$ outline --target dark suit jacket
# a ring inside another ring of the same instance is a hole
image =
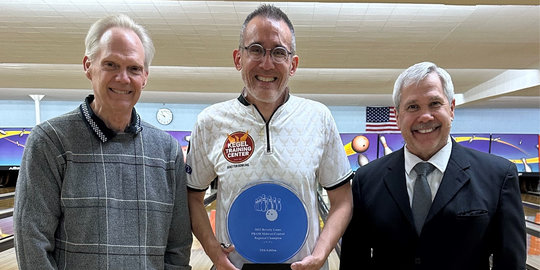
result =
[[[525,269],[526,257],[526,238],[524,214],[520,194],[516,166],[504,158],[484,153],[461,146],[452,140],[452,153],[441,183],[433,202],[420,236],[416,233],[406,187],[403,148],[391,154],[371,162],[357,170],[353,183],[354,212],[352,220],[342,240],[341,261],[340,269],[374,269],[477,270],[489,270],[489,256],[493,253],[493,270],[502,270]]]

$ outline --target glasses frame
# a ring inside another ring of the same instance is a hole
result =
[[[282,46],[277,46],[271,49],[264,48],[261,44],[255,43],[253,43],[248,46],[240,47],[243,49],[247,52],[249,57],[253,60],[258,61],[262,60],[266,55],[268,50],[269,52],[270,50],[270,56],[273,62],[278,63],[282,63],[289,59],[292,54],[293,56],[293,52],[290,51],[286,48]],[[288,56],[281,61],[277,61],[274,57],[272,52],[276,49],[279,49],[277,48],[285,50]],[[254,58],[249,52],[249,48],[254,47],[252,46],[256,46],[262,48],[263,52],[262,56],[258,58]]]

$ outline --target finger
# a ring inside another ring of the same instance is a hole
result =
[[[228,254],[234,251],[235,249],[234,245],[227,243],[228,244],[222,243],[221,244],[222,251],[226,253],[227,254]]]

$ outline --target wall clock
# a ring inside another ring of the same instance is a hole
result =
[[[156,116],[158,122],[163,125],[167,125],[171,123],[173,119],[173,114],[171,110],[167,108],[162,108],[158,110]]]

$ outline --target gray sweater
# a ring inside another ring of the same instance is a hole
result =
[[[183,156],[179,144],[172,136],[140,120],[138,115],[133,111],[132,123],[125,133],[116,134],[107,128],[91,111],[89,99],[79,109],[40,124],[33,128],[26,144],[16,189],[14,220],[16,254],[20,269],[191,269],[189,263],[192,240],[187,199]]]

